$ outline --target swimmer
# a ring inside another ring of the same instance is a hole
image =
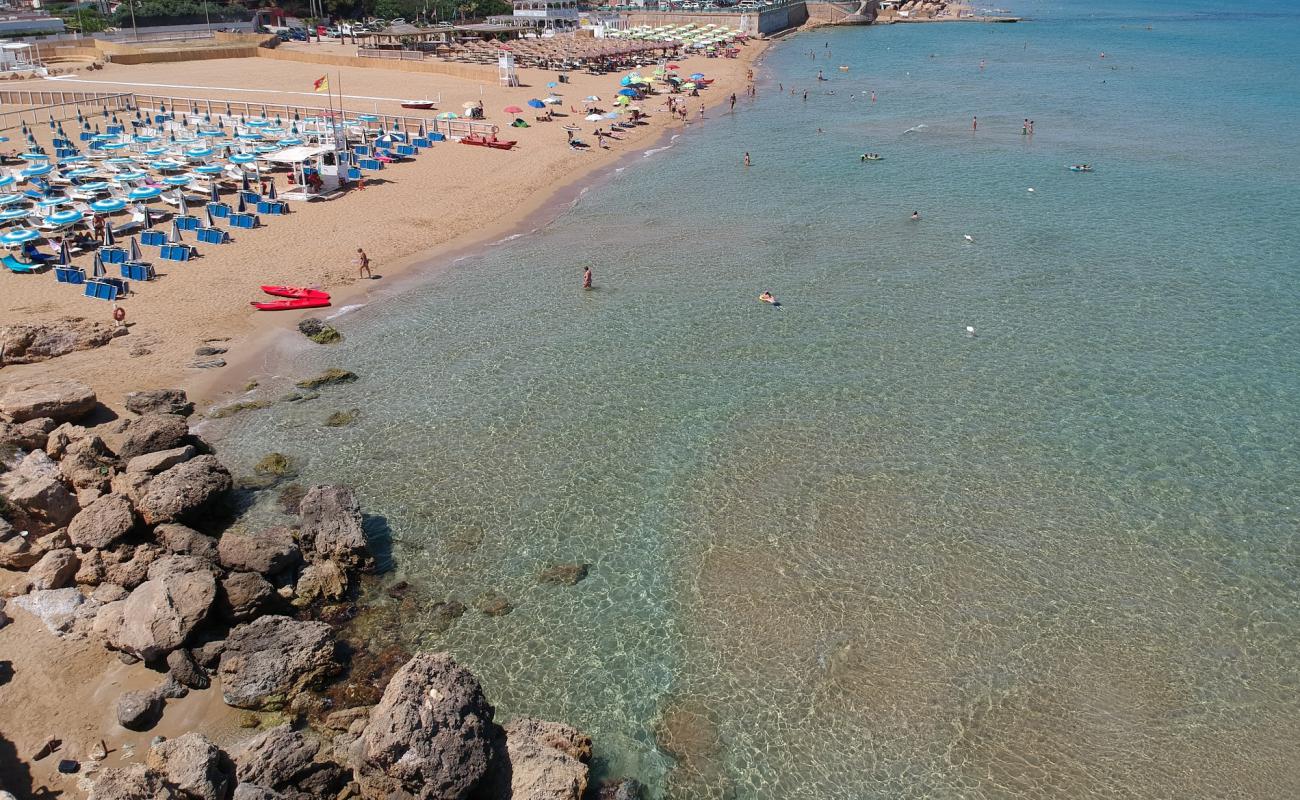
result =
[[[764,291],[759,297],[758,299],[763,302],[772,305],[779,305],[779,302],[775,296],[769,291]]]
[[[751,158],[749,153],[745,151],[743,159],[743,166],[747,167],[751,166]]]
[[[964,239],[969,243],[973,243],[974,241],[972,236],[967,234],[968,235],[964,235]]]
[[[919,211],[913,211],[911,215],[911,219],[918,222],[921,218]]]
[[[583,275],[583,281],[582,285],[584,289],[593,289],[593,272],[589,266],[585,268]]]
[[[967,325],[965,329],[968,336],[973,338],[976,334],[976,330],[974,326]]]

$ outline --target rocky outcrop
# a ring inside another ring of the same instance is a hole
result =
[[[311,771],[315,757],[320,748],[319,742],[291,728],[286,724],[263,732],[247,742],[233,754],[238,782],[253,784],[275,790],[284,789]]]
[[[83,509],[73,518],[68,526],[68,535],[73,545],[84,548],[107,549],[127,535],[136,525],[135,513],[128,499],[120,494],[109,494],[98,499]]]
[[[301,605],[310,603],[318,599],[333,600],[342,598],[347,592],[348,580],[346,571],[333,561],[323,561],[309,565],[302,570],[295,588],[296,597],[295,602]]]
[[[271,575],[279,573],[298,564],[301,558],[299,548],[290,529],[282,527],[276,527],[257,533],[233,529],[223,533],[218,545],[218,552],[222,565],[230,569]]]
[[[152,479],[137,504],[137,510],[146,523],[151,525],[168,522],[183,521],[196,516],[232,487],[231,475],[213,455],[203,455],[169,468]]]
[[[325,623],[296,621],[284,616],[267,616],[233,628],[227,638],[219,669],[225,703],[239,708],[273,710],[285,707],[300,691],[319,685],[339,669],[335,659],[335,642],[331,628]]]
[[[96,406],[97,398],[93,389],[82,383],[70,379],[45,383],[24,385],[11,389],[0,398],[0,412],[12,422],[18,423],[41,418],[48,418],[57,422],[75,422],[87,414]]]
[[[125,405],[128,411],[141,415],[152,413],[176,414],[182,416],[190,416],[194,410],[194,404],[188,400],[186,392],[180,389],[156,389],[133,392],[126,395],[125,400]]]
[[[162,775],[143,764],[137,763],[126,767],[101,769],[96,773],[91,787],[86,800],[184,800],[180,794],[166,786]]]
[[[118,456],[127,460],[146,454],[183,447],[189,438],[188,424],[183,416],[155,412],[146,414],[131,422],[118,449]]]
[[[35,323],[20,323],[0,327],[0,341],[4,342],[2,359],[0,365],[36,363],[58,357],[76,351],[102,347],[118,336],[126,334],[127,329],[105,322],[92,322],[80,317],[64,317],[50,321]]]
[[[360,507],[352,490],[348,486],[313,486],[300,501],[299,510],[301,522],[300,539],[307,558],[312,561],[331,560],[344,567],[354,568],[366,565],[370,559]]]
[[[12,520],[20,529],[26,529],[38,534],[49,532],[68,525],[79,510],[77,499],[58,478],[48,477],[23,478],[18,476],[5,495],[13,515]]]
[[[592,742],[589,736],[568,725],[529,718],[516,719],[504,727],[509,759],[509,797],[513,800],[581,800],[588,786],[588,767],[592,754]]]
[[[219,560],[217,540],[186,526],[178,524],[164,524],[156,527],[153,533],[155,539],[163,548],[172,553],[197,556],[214,563]]]
[[[492,720],[494,709],[488,703],[476,678],[446,653],[421,653],[413,657],[393,676],[352,751],[352,765],[365,797],[377,798],[390,796],[456,800],[469,797],[485,778],[499,733]]]
[[[188,800],[226,800],[234,781],[230,760],[220,749],[202,734],[191,732],[155,745],[146,757],[146,767],[159,773],[167,785],[177,791]]]

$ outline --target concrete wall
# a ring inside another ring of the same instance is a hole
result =
[[[741,31],[750,35],[768,35],[801,25],[808,19],[808,11],[805,3],[794,3],[787,6],[765,9],[760,12],[717,12],[713,13],[661,12],[654,10],[623,12],[628,19],[630,26],[648,25],[654,27],[665,25],[683,25],[692,23],[702,26],[711,23]]]
[[[405,61],[344,56],[324,53],[314,53],[290,50],[258,48],[256,53],[258,57],[276,60],[326,65],[379,69],[430,74],[441,74],[470,79],[495,82],[498,77],[497,66],[455,63],[431,59],[420,61]]]
[[[171,44],[151,43],[117,43],[97,39],[93,41],[96,48],[114,63],[129,64],[159,63],[230,58],[247,58],[257,56],[262,43],[274,37],[256,34],[215,32],[213,38]]]
[[[876,1],[862,2],[855,0],[848,2],[829,0],[807,0],[807,5],[809,21],[816,24],[869,24],[876,12]]]

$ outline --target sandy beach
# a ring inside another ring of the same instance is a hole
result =
[[[504,114],[505,108],[542,96],[555,73],[520,69],[521,87],[505,87],[457,77],[346,67],[330,69],[331,81],[342,88],[348,112],[403,113],[402,97],[441,97],[440,109],[459,111],[464,102],[483,101],[487,118],[520,143],[513,151],[499,151],[440,142],[413,162],[393,165],[367,182],[367,188],[330,201],[291,204],[291,215],[263,220],[263,227],[239,233],[231,245],[201,247],[198,261],[177,265],[158,264],[161,279],[136,286],[134,295],[122,303],[131,332],[106,346],[31,365],[10,365],[0,371],[0,386],[71,376],[92,386],[106,405],[116,408],[127,390],[180,385],[206,400],[218,389],[243,383],[232,367],[255,356],[253,345],[265,331],[291,327],[307,313],[257,314],[247,303],[262,298],[258,284],[317,285],[333,293],[335,309],[451,250],[463,250],[508,234],[528,218],[551,207],[559,190],[603,169],[684,123],[668,119],[662,95],[642,103],[650,122],[596,149],[593,123],[581,120],[582,98],[593,95],[612,100],[619,76],[576,74],[558,88],[565,100],[554,123],[533,123],[533,114]],[[310,90],[325,68],[311,64],[260,59],[223,59],[180,63],[108,67],[63,79],[8,84],[69,91],[130,91],[175,97],[326,106],[325,96]],[[0,301],[0,318],[17,322],[73,316],[108,320],[108,304],[87,299],[46,276],[5,275]],[[709,59],[698,56],[676,59],[685,75],[699,70],[716,79],[707,92],[689,100],[691,125],[708,124],[696,116],[697,105],[723,103],[733,91],[743,97],[747,71],[765,44],[751,41],[736,59]],[[208,344],[227,349],[225,370],[194,369],[195,349]],[[357,247],[364,247],[380,280],[359,282],[353,260]],[[578,122],[591,150],[570,150],[561,125]],[[518,115],[533,125],[525,130],[506,127]],[[50,134],[46,125],[35,125],[38,138]],[[74,262],[89,265],[89,255]]]

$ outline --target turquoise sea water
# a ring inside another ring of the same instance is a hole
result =
[[[311,402],[246,413],[222,429],[224,454],[243,471],[272,448],[303,460],[305,480],[349,481],[394,535],[395,574],[416,586],[419,611],[401,618],[405,643],[451,650],[481,676],[501,712],[567,720],[595,736],[602,773],[639,777],[657,798],[1295,797],[1300,794],[1300,334],[1297,278],[1300,12],[1293,5],[1043,0],[1015,5],[1025,24],[906,26],[818,31],[781,41],[766,56],[757,100],[690,126],[667,150],[639,158],[542,231],[475,254],[427,281],[342,318],[344,345],[293,352],[285,375],[344,365],[362,377]],[[496,619],[472,610],[441,634],[428,606],[449,596],[468,602],[488,589],[508,595],[516,610]],[[537,585],[536,571],[555,561],[591,562],[591,576],[571,589]],[[355,427],[322,427],[330,410],[361,408]],[[597,291],[577,290],[583,266],[595,267]],[[784,301],[778,310],[754,301],[767,288]]]

